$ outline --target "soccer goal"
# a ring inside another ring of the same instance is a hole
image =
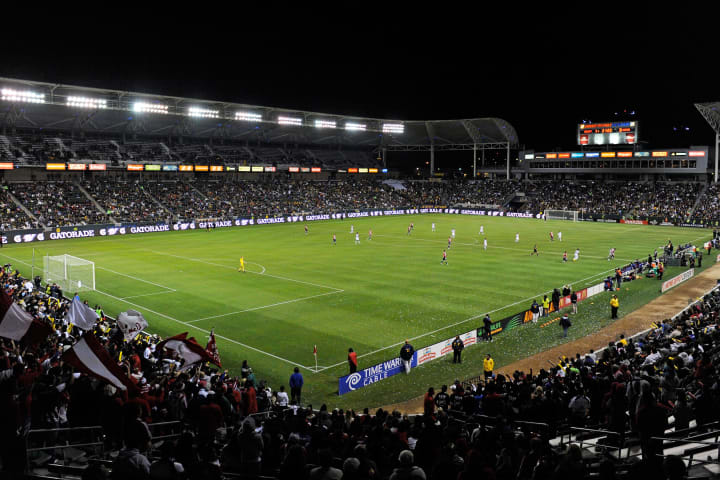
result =
[[[545,210],[546,219],[552,220],[563,220],[578,221],[578,211],[568,210]]]
[[[91,290],[95,290],[95,266],[94,262],[70,255],[65,254],[57,256],[50,256],[48,255],[44,257],[44,278],[47,283],[56,283],[63,290],[67,292],[74,292]]]

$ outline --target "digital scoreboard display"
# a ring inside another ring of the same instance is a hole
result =
[[[584,146],[593,145],[626,145],[636,144],[638,140],[637,133],[638,126],[636,121],[628,121],[624,122],[614,122],[604,123],[582,124],[578,124],[578,145]]]

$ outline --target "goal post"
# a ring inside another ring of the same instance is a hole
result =
[[[67,254],[55,256],[46,255],[44,258],[44,278],[46,283],[56,283],[62,290],[75,292],[91,290],[95,290],[95,266],[94,262]]]
[[[545,210],[546,219],[553,220],[561,220],[578,221],[578,211],[572,210]]]

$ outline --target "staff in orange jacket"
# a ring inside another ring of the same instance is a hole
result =
[[[350,373],[353,373],[357,371],[357,355],[354,351],[353,348],[349,348],[348,352],[348,361],[349,365]]]

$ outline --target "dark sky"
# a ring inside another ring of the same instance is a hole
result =
[[[420,20],[398,16],[389,17],[371,8],[340,12],[341,22],[321,18],[319,24],[289,22],[263,16],[263,22],[223,21],[219,15],[209,24],[203,17],[178,20],[148,16],[138,25],[122,21],[90,29],[52,30],[47,37],[33,40],[6,33],[9,45],[0,54],[0,76],[301,109],[332,113],[400,119],[440,119],[494,116],[504,118],[516,127],[522,144],[538,150],[574,146],[576,124],[583,120],[602,121],[631,118],[640,121],[640,138],[654,146],[683,146],[712,143],[713,132],[693,106],[694,101],[720,101],[720,83],[714,73],[717,66],[717,38],[712,38],[712,20],[701,11],[664,10],[653,3],[640,2],[632,7],[618,3],[600,16],[601,6],[587,11],[574,6],[553,7],[513,5],[504,11],[423,11]],[[301,12],[304,19],[318,12]],[[157,21],[163,28],[146,28]]]

